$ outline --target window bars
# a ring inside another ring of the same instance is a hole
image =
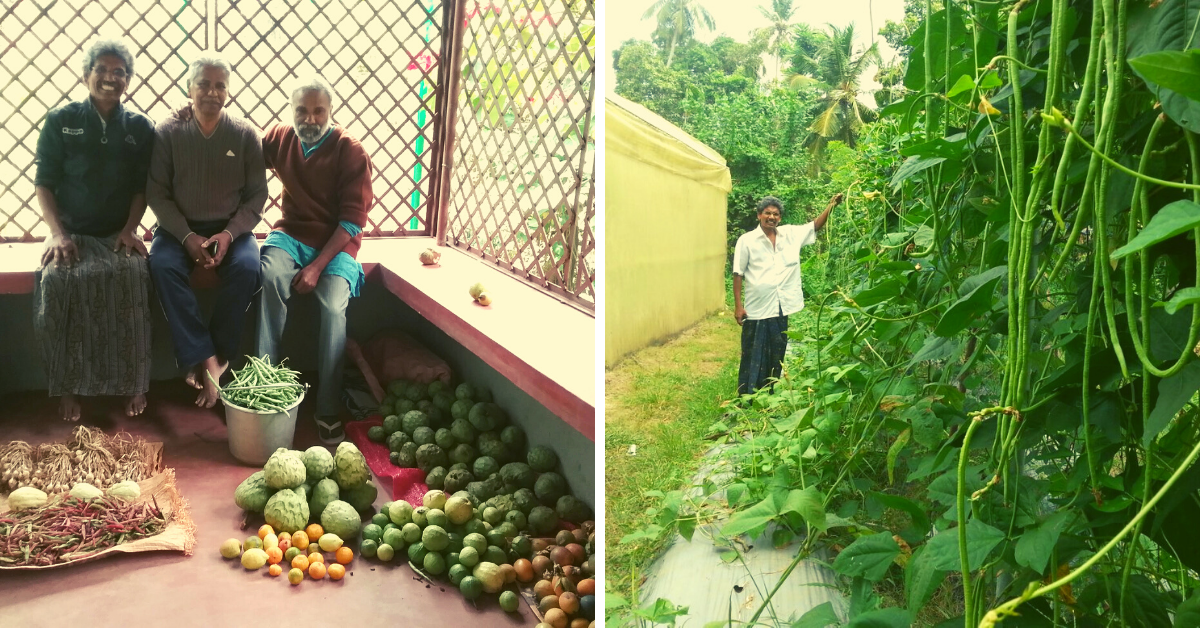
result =
[[[594,3],[583,0],[550,2],[511,0],[488,3],[464,2],[465,16],[455,24],[462,29],[460,50],[453,159],[441,240],[476,254],[553,293],[594,310],[594,184],[595,112]]]
[[[128,102],[158,121],[186,102],[187,63],[205,50],[216,50],[235,66],[228,107],[264,130],[276,122],[290,123],[288,84],[292,78],[317,71],[334,86],[339,102],[332,117],[363,143],[374,164],[376,202],[370,213],[366,236],[439,235],[439,241],[480,256],[587,311],[594,311],[594,76],[594,2],[587,0],[242,0],[10,0],[0,15],[0,241],[35,241],[48,235],[33,193],[34,156],[40,123],[49,109],[88,96],[79,73],[83,47],[96,36],[122,36],[134,43],[137,74],[129,86]],[[265,234],[279,217],[281,184],[269,176],[271,194],[258,234]],[[147,236],[154,220],[149,211],[142,225]],[[449,89],[457,98],[438,98]]]

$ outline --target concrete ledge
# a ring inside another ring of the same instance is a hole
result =
[[[595,318],[529,285],[489,263],[452,247],[436,247],[433,237],[365,239],[359,255],[369,282],[381,285],[424,317],[591,441],[595,440]],[[34,275],[44,246],[40,243],[0,243],[0,294],[29,294],[34,290]],[[469,287],[478,281],[486,285],[494,303],[486,307],[477,305],[468,294]],[[420,264],[418,253],[431,246],[443,254],[439,265],[428,267]],[[192,283],[201,287],[211,283],[211,270],[194,274]]]

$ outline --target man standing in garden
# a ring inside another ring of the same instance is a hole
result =
[[[362,145],[332,121],[333,95],[331,87],[321,78],[313,78],[296,85],[291,92],[291,124],[279,123],[268,130],[263,140],[265,162],[283,183],[282,217],[264,243],[261,253],[262,288],[255,350],[260,357],[266,355],[277,361],[291,295],[314,293],[320,305],[320,329],[317,339],[318,385],[315,417],[321,441],[331,445],[344,439],[344,427],[339,419],[342,370],[346,337],[346,311],[350,298],[358,295],[365,276],[356,257],[373,197],[371,161]]]
[[[224,111],[232,70],[228,62],[211,56],[194,60],[189,69],[188,88],[191,104],[184,111],[175,113],[158,124],[146,188],[147,201],[157,220],[149,257],[150,274],[170,327],[178,366],[188,369],[187,383],[200,391],[195,405],[212,408],[220,395],[215,383],[240,353],[241,336],[247,311],[259,280],[258,248],[252,231],[260,220],[268,193],[261,143],[255,128],[247,121]],[[215,270],[221,281],[212,317],[207,324],[202,320],[197,299],[190,285],[190,273],[197,264]]]
[[[788,316],[804,308],[799,256],[801,248],[815,242],[816,232],[823,229],[833,208],[842,202],[843,194],[836,194],[825,209],[814,221],[801,225],[780,225],[783,209],[782,201],[772,196],[765,197],[756,205],[759,227],[740,236],[736,244],[732,270],[736,321],[742,326],[741,355],[738,382],[738,394],[752,393],[780,375],[787,342]]]

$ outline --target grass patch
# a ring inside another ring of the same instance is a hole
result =
[[[740,330],[728,309],[708,317],[670,341],[638,351],[606,372],[605,399],[605,573],[608,590],[628,597],[639,583],[654,556],[661,550],[666,539],[622,545],[620,539],[652,522],[645,510],[655,502],[643,494],[651,490],[669,491],[685,487],[698,468],[700,457],[710,446],[702,437],[722,412],[720,405],[736,391]],[[637,445],[637,455],[629,455],[630,445]]]

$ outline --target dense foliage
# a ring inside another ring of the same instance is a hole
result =
[[[1200,546],[1188,526],[1200,517],[1199,361],[1200,187],[1200,68],[1192,58],[1200,7],[1180,0],[1154,2],[1021,2],[928,4],[906,42],[911,51],[902,81],[909,95],[884,109],[852,152],[826,156],[843,160],[838,176],[858,183],[850,228],[831,234],[828,256],[840,264],[821,286],[805,279],[816,327],[785,381],[755,397],[746,409],[714,426],[714,433],[728,432],[726,456],[741,472],[727,484],[705,486],[703,498],[664,495],[659,506],[661,527],[690,535],[735,509],[717,536],[736,554],[731,538],[772,528],[777,546],[803,538],[797,562],[818,546],[841,547],[832,563],[849,595],[849,620],[857,625],[1200,626]],[[823,605],[803,625],[824,625],[833,609]],[[799,618],[773,617],[766,602],[754,620],[788,622]],[[746,188],[751,197],[775,188]]]

